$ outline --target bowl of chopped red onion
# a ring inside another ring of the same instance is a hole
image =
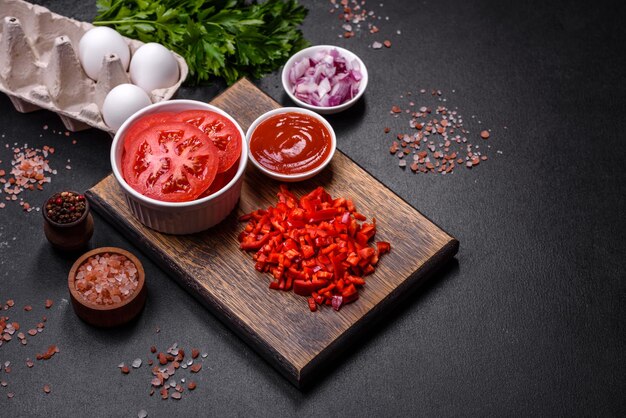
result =
[[[349,108],[357,102],[364,93],[368,82],[368,72],[362,60],[352,52],[340,47],[328,45],[317,45],[302,50],[292,56],[285,65],[282,72],[282,84],[289,97],[299,106],[309,109],[321,114],[332,114],[340,112]]]

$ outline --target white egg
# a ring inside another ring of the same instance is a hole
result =
[[[179,66],[172,52],[160,44],[156,43],[147,43],[139,48],[133,55],[130,64],[130,73],[131,81],[149,93],[154,89],[165,88],[172,86],[179,80]]]
[[[121,35],[116,31],[108,27],[96,27],[86,32],[81,39],[79,43],[79,59],[87,76],[94,80],[97,80],[103,63],[103,58],[109,54],[116,54],[120,59],[125,71],[129,68],[130,54],[129,46]]]
[[[142,89],[132,84],[121,84],[114,88],[107,94],[102,107],[102,113],[105,123],[114,130],[118,130],[125,120],[139,110],[151,104],[148,94]]]

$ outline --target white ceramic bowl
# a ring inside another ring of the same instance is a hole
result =
[[[113,140],[110,157],[113,172],[116,179],[124,192],[125,197],[131,211],[138,220],[146,226],[161,232],[172,234],[190,234],[205,230],[217,224],[227,217],[239,200],[244,173],[248,158],[248,148],[243,131],[235,119],[219,108],[202,102],[190,100],[173,100],[156,103],[140,110],[127,119],[117,132]],[[121,162],[123,147],[123,137],[130,126],[142,116],[159,112],[180,112],[186,110],[210,110],[225,116],[235,124],[242,138],[242,149],[238,169],[233,179],[219,191],[209,196],[189,202],[165,202],[146,197],[130,187],[121,174]]]
[[[366,67],[362,60],[356,55],[350,51],[337,46],[327,45],[316,45],[302,50],[293,55],[287,62],[283,68],[282,73],[282,83],[284,89],[293,102],[300,106],[314,111],[320,114],[334,114],[346,110],[355,104],[365,92],[368,82],[368,72]],[[345,102],[340,105],[329,107],[314,106],[299,99],[292,93],[293,84],[289,80],[289,70],[299,61],[306,57],[310,57],[322,50],[330,51],[332,49],[337,49],[340,55],[350,60],[356,60],[359,64],[362,75],[362,79],[359,86],[359,91],[352,99]]]
[[[324,169],[329,164],[333,157],[336,150],[336,135],[331,125],[323,117],[312,111],[305,109],[294,107],[280,108],[267,112],[256,119],[249,127],[246,136],[246,144],[248,150],[252,135],[254,131],[260,123],[272,116],[279,114],[291,112],[299,113],[308,115],[320,121],[328,130],[331,136],[331,148],[328,157],[323,161],[321,165],[307,172],[294,174],[283,174],[272,171],[263,166],[253,157],[252,153],[249,153],[249,159],[261,172],[273,179],[285,182],[294,182],[306,180],[314,176]]]

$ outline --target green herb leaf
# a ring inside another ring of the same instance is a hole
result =
[[[258,78],[279,68],[294,53],[308,45],[299,28],[308,11],[294,0],[270,0],[260,3],[243,0],[96,0],[98,13],[93,24],[110,26],[125,36],[147,42],[157,42],[183,56],[189,67],[188,84],[196,84],[207,81],[212,77],[223,77],[230,85],[243,76]]]

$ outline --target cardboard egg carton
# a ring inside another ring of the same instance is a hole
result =
[[[130,78],[117,56],[113,53],[104,58],[104,64],[97,83],[85,74],[78,58],[78,44],[82,36],[94,26],[85,22],[80,22],[54,13],[43,7],[20,0],[0,0],[0,91],[8,95],[16,110],[25,113],[44,108],[58,113],[68,131],[78,131],[94,127],[112,134],[116,132],[104,123],[101,113],[101,107],[108,92],[119,84],[130,83]],[[188,67],[182,56],[173,53],[179,65],[180,78],[176,84],[167,88],[153,90],[150,95],[152,103],[170,99],[178,89],[188,74]],[[124,38],[129,45],[132,54],[144,44],[140,41]]]

